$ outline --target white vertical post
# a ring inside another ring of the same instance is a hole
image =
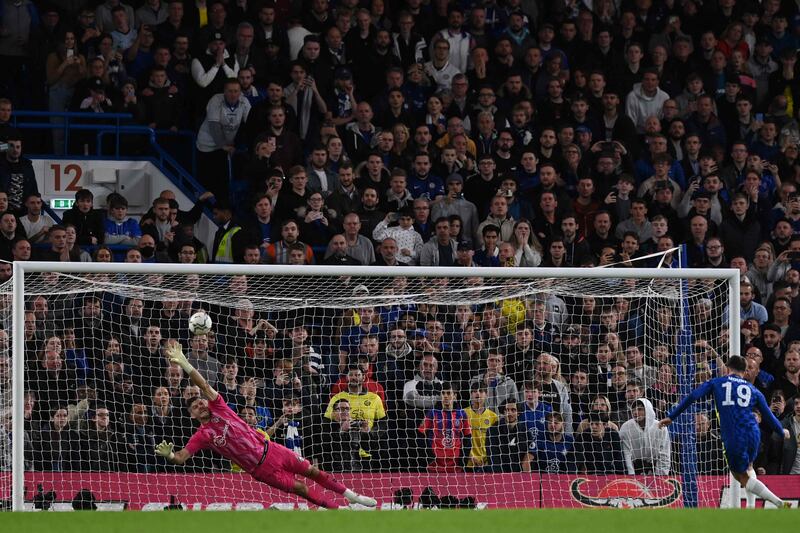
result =
[[[12,484],[11,491],[13,511],[20,511],[24,510],[24,394],[25,337],[24,332],[25,303],[24,288],[24,267],[18,263],[14,263],[13,272],[12,329],[13,333],[12,342],[13,349],[12,356]]]
[[[732,277],[728,279],[729,289],[729,324],[730,322],[729,333],[730,337],[729,344],[730,351],[729,355],[742,355],[740,329],[741,321],[740,316],[740,273],[737,269]]]
[[[741,323],[740,306],[740,273],[738,268],[728,280],[729,304],[729,351],[728,356],[733,355],[742,355],[740,328]],[[729,477],[729,496],[728,507],[732,509],[739,509],[741,506],[741,488],[738,481],[731,474]]]

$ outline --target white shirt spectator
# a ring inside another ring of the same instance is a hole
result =
[[[26,237],[33,242],[40,242],[41,238],[34,241],[31,238],[43,231],[48,229],[56,223],[49,215],[43,213],[38,216],[36,221],[32,221],[27,214],[20,218],[20,223],[23,227],[25,231]]]
[[[634,417],[623,424],[619,431],[627,472],[630,476],[635,474],[634,463],[638,461],[651,464],[651,472],[656,475],[668,475],[670,470],[670,461],[671,445],[667,429],[659,427],[654,410],[650,401],[644,398],[636,400],[635,407],[638,403],[645,408],[645,422],[643,428]]]
[[[400,226],[388,227],[388,220],[385,219],[378,223],[373,232],[373,239],[379,242],[386,238],[391,238],[396,241],[398,250],[397,258],[398,262],[406,264],[415,264],[418,253],[424,244],[422,237],[412,226],[405,228]],[[403,253],[404,250],[410,253]]]
[[[251,107],[249,102],[243,95],[236,106],[230,106],[226,102],[222,93],[214,95],[209,101],[206,110],[206,117],[198,132],[197,141],[197,149],[203,152],[210,152],[221,149],[225,146],[233,145],[240,126],[247,120]]]
[[[468,70],[468,64],[470,53],[470,47],[472,39],[471,35],[467,32],[461,31],[453,33],[447,28],[440,30],[433,40],[442,39],[446,40],[450,43],[449,59],[449,63],[463,74]]]

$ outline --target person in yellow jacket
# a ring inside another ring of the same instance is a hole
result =
[[[470,406],[463,410],[467,415],[472,432],[472,445],[469,459],[467,463],[467,468],[479,470],[483,467],[489,464],[486,447],[486,436],[489,428],[498,423],[499,418],[497,414],[491,410],[485,407],[487,396],[487,390],[485,385],[481,383],[476,383],[472,385],[470,396]]]

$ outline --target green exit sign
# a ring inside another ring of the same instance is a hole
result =
[[[75,201],[74,199],[51,199],[49,203],[52,209],[71,209]]]

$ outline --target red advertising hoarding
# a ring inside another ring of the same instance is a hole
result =
[[[346,485],[378,499],[381,509],[391,509],[396,491],[406,488],[410,490],[416,504],[425,487],[429,487],[440,497],[473,498],[478,508],[578,508],[585,507],[604,508],[682,507],[683,486],[679,477],[544,475],[533,473],[503,474],[380,474],[362,473],[337,475]],[[26,476],[26,501],[31,499],[37,485],[56,493],[56,509],[69,511],[69,503],[77,492],[86,488],[93,493],[104,510],[161,510],[173,500],[188,510],[255,510],[273,507],[281,509],[306,508],[302,500],[255,481],[245,474],[169,474],[28,472]],[[727,504],[727,476],[700,476],[697,481],[700,507],[719,507]],[[800,497],[800,476],[764,476],[760,477],[778,496],[796,503]],[[9,499],[10,477],[7,472],[0,475],[0,499]]]

